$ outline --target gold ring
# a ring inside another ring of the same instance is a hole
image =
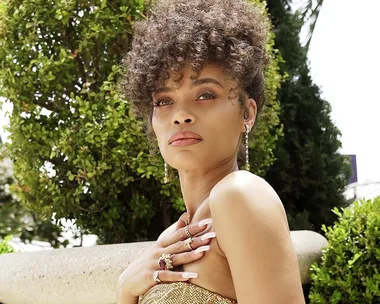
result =
[[[156,281],[154,282],[161,283],[161,280],[159,278],[159,270],[157,270],[153,272],[153,279]]]
[[[172,262],[172,255],[170,254],[164,253],[164,255],[163,253],[159,259],[158,263],[161,270],[170,270],[174,268]]]
[[[189,238],[185,240],[185,244],[190,250],[194,250],[191,246],[192,241],[193,241],[192,237]]]
[[[189,231],[189,225],[186,225],[185,229],[185,233],[189,239],[190,238],[192,237],[192,236]]]

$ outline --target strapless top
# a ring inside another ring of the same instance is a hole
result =
[[[234,304],[238,302],[224,297],[218,294],[196,285],[188,282],[172,282],[170,283],[161,283],[154,286],[143,295],[139,297],[139,304]]]

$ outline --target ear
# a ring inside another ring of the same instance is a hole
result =
[[[245,132],[245,125],[247,125],[249,126],[249,130],[251,130],[255,123],[257,115],[257,105],[254,99],[253,98],[249,98],[246,105],[246,108],[243,113],[245,114],[244,120],[244,126],[243,124],[242,128],[242,132]]]

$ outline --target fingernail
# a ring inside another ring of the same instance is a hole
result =
[[[189,272],[185,272],[183,273],[182,274],[182,278],[197,278],[198,274],[196,273]]]
[[[216,237],[216,233],[214,232],[211,232],[207,233],[201,236],[201,241],[204,241],[205,239],[212,238]]]
[[[201,220],[198,224],[199,227],[201,227],[207,224],[212,224],[212,218],[206,218],[208,219]]]
[[[193,252],[196,254],[197,254],[201,252],[206,251],[210,249],[210,246],[208,245],[204,246],[202,246],[198,248]]]

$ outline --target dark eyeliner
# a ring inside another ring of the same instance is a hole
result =
[[[216,98],[217,96],[216,94],[210,91],[205,91],[201,93],[197,96],[197,99],[205,94],[207,94],[211,96],[213,97],[211,98]]]
[[[216,98],[217,96],[216,94],[210,91],[205,91],[201,93],[195,98],[198,99],[202,96],[206,94],[210,95],[212,98]],[[153,107],[161,107],[160,103],[163,101],[170,100],[166,98],[161,98],[163,99],[160,99],[153,103]]]

